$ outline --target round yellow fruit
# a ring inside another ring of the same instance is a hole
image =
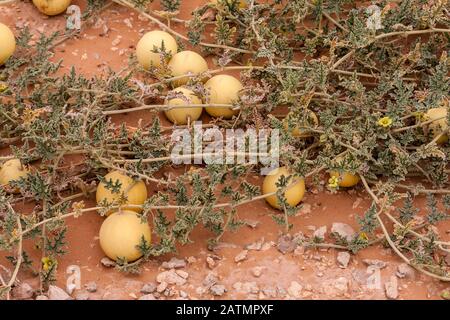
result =
[[[3,186],[8,186],[11,181],[19,180],[21,179],[19,178],[26,177],[28,173],[28,169],[23,165],[19,159],[13,159],[6,161],[2,166],[0,170],[0,185]],[[20,190],[14,190],[14,192],[18,192]]]
[[[208,70],[208,66],[206,60],[202,56],[195,52],[191,51],[182,51],[175,54],[170,60],[168,65],[172,73],[172,77],[176,77],[188,74],[197,75]],[[187,76],[176,79],[171,83],[176,87],[181,86],[185,84],[189,81],[190,77]]]
[[[293,207],[299,204],[304,197],[305,189],[305,184],[304,180],[297,177],[291,177],[289,181],[289,185],[286,190],[284,194],[288,204]],[[272,193],[277,191],[277,187],[276,184],[282,175],[286,177],[290,176],[291,174],[286,167],[281,167],[274,170],[267,175],[263,181],[262,192],[264,194]],[[277,209],[281,209],[277,199],[276,195],[272,195],[265,198],[266,201],[273,207]]]
[[[128,263],[138,259],[142,256],[142,252],[136,247],[142,243],[143,237],[149,246],[151,239],[151,231],[147,222],[142,222],[141,217],[134,211],[123,210],[114,213],[105,219],[100,229],[99,236],[100,245],[105,254],[112,260],[125,259]]]
[[[359,183],[360,179],[360,177],[356,175],[352,174],[348,172],[343,172],[341,173],[337,171],[330,171],[330,177],[332,178],[334,177],[338,179],[338,183],[339,187],[352,187]]]
[[[169,33],[159,30],[155,30],[146,33],[139,41],[136,47],[136,51],[137,59],[140,64],[143,68],[148,70],[151,66],[158,67],[161,65],[161,58],[159,53],[153,52],[155,48],[160,49],[164,46],[165,51],[173,55],[177,52],[178,46],[176,41]]]
[[[227,75],[216,75],[208,80],[205,84],[205,88],[210,89],[210,104],[231,104],[238,99],[239,92],[243,87],[240,81],[234,77]],[[217,107],[205,107],[207,113],[214,117],[223,117],[224,119],[228,119],[232,118],[232,116],[237,114],[240,110],[232,110],[231,108],[223,107],[225,108]]]
[[[9,59],[12,56],[15,50],[16,46],[15,36],[9,27],[1,23],[0,24],[0,44],[1,42],[0,51],[0,65],[4,64],[8,58]]]
[[[38,10],[46,15],[51,16],[57,15],[66,11],[71,2],[71,0],[33,0],[33,4],[37,7]]]
[[[434,108],[428,110],[426,114],[426,120],[436,120],[431,122],[428,126],[432,133],[434,137],[438,136],[440,134],[444,131],[448,130],[447,113],[448,111],[446,107],[440,107]],[[435,142],[438,144],[443,144],[447,142],[449,138],[448,133],[443,135]]]
[[[122,198],[126,198],[124,210],[125,209],[131,210],[136,212],[140,212],[143,210],[140,208],[126,207],[126,205],[143,205],[147,198],[147,189],[145,183],[142,181],[136,181],[118,171],[113,171],[109,173],[103,178],[107,181],[112,181],[112,185],[116,185],[117,181],[120,183],[120,189],[117,193],[107,188],[104,182],[102,182],[98,185],[96,193],[96,199],[98,206],[105,200],[109,203],[119,204],[119,203]]]
[[[308,111],[308,119],[301,119],[298,121],[298,125],[294,127],[291,131],[291,135],[295,137],[304,138],[310,137],[314,134],[313,133],[305,128],[306,126],[311,127],[311,123],[313,127],[318,126],[319,122],[319,121],[316,115],[313,111],[309,110]],[[287,122],[289,117],[291,117],[291,113],[290,115],[289,113],[284,122],[285,128],[288,129],[288,124]]]
[[[178,125],[182,125],[187,124],[190,118],[190,122],[195,121],[201,116],[202,111],[203,107],[193,107],[191,108],[176,108],[168,110],[165,110],[165,114],[168,119],[173,123]],[[193,91],[183,87],[178,87],[171,92],[180,92],[189,102],[187,102],[182,98],[175,98],[165,101],[165,104],[171,106],[183,105],[192,104],[202,104],[202,101],[197,97]]]

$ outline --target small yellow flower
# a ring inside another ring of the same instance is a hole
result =
[[[339,178],[335,176],[333,176],[328,180],[328,184],[329,188],[330,188],[334,189],[338,187],[339,183]]]
[[[359,237],[362,241],[363,240],[367,241],[368,239],[368,237],[366,233],[365,232],[361,232],[359,233]]]
[[[8,85],[6,83],[2,82],[0,82],[0,93],[1,93],[7,90],[8,89]]]
[[[386,116],[387,117],[384,117],[378,120],[378,125],[383,127],[386,128],[391,126],[393,121],[392,120],[390,117]]]
[[[41,261],[42,261],[42,269],[45,271],[47,271],[53,267],[56,263],[56,262],[53,258],[49,257],[43,257]]]

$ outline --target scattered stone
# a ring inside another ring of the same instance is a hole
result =
[[[162,293],[163,292],[167,289],[168,285],[168,283],[163,281],[164,282],[162,282],[158,285],[156,289],[158,293]]]
[[[276,298],[277,296],[277,290],[274,288],[270,287],[266,287],[262,289],[263,294],[268,297],[272,298]]]
[[[252,272],[253,276],[257,277],[257,278],[261,276],[263,271],[266,268],[264,267],[257,266],[257,267],[252,268]]]
[[[260,223],[260,222],[255,220],[245,219],[243,222],[249,227],[253,229],[257,227]]]
[[[347,268],[350,261],[351,257],[349,253],[345,251],[340,251],[337,256],[337,260],[339,267],[344,269]]]
[[[311,213],[311,205],[307,203],[303,203],[301,206],[300,210],[298,211],[297,215],[306,215]]]
[[[50,285],[47,293],[49,300],[68,300],[72,298],[62,289],[56,286],[52,285]]]
[[[294,256],[300,256],[304,254],[305,252],[305,247],[303,246],[297,246],[297,247],[294,251]]]
[[[348,224],[335,222],[335,223],[332,224],[331,232],[334,233],[335,233],[344,238],[349,242],[352,240],[355,234],[355,232],[353,228],[349,225]]]
[[[170,269],[172,270],[162,272],[157,275],[156,279],[158,283],[161,283],[166,282],[167,284],[178,285],[184,285],[188,276],[188,273],[180,270]]]
[[[188,293],[184,292],[186,291],[180,290],[179,292],[179,296],[182,298],[188,298]]]
[[[29,284],[24,282],[25,283],[22,283],[18,286],[14,287],[12,291],[12,295],[17,299],[21,300],[26,299],[30,299],[32,298],[34,294],[34,290],[33,289]]]
[[[216,263],[212,257],[208,256],[206,259],[206,262],[209,269],[213,269],[216,265]]]
[[[415,270],[409,265],[406,263],[402,263],[397,267],[397,271],[396,273],[397,277],[402,278],[413,278],[415,274]]]
[[[185,268],[186,266],[186,261],[183,259],[179,259],[175,257],[174,257],[169,260],[170,261],[164,262],[162,264],[162,268],[167,269],[174,269]]]
[[[295,281],[292,281],[287,291],[290,296],[294,298],[301,298],[301,293],[303,288],[302,285]]]
[[[364,259],[363,262],[364,263],[369,266],[373,266],[378,268],[381,269],[385,268],[387,265],[387,263],[381,260],[375,259]]]
[[[234,261],[237,263],[243,261],[247,259],[248,251],[249,250],[244,250],[239,253],[239,254],[235,256]]]
[[[270,242],[266,242],[262,245],[261,250],[261,251],[265,251],[270,249],[271,247],[275,246],[275,243],[272,241],[268,241]]]
[[[262,238],[257,241],[252,243],[245,246],[245,249],[250,250],[254,250],[259,251],[261,250],[265,240],[263,236]]]
[[[294,251],[296,249],[297,245],[298,244],[294,241],[293,240],[291,236],[286,234],[287,235],[282,235],[278,238],[277,249],[283,254],[289,253]]]
[[[144,294],[148,294],[153,293],[156,291],[157,286],[153,283],[147,283],[141,288],[140,292]]]
[[[210,287],[218,282],[218,278],[216,274],[211,272],[207,274],[207,275],[203,281],[203,285],[208,288]]]
[[[49,300],[49,298],[47,296],[43,295],[39,295],[37,296],[36,296],[35,300]]]
[[[102,261],[100,261],[103,266],[108,268],[115,267],[116,263],[112,260],[106,257],[105,257],[100,260]]]
[[[91,293],[93,293],[97,291],[97,286],[96,282],[92,282],[94,281],[90,282],[86,284],[85,285],[86,290]]]
[[[348,290],[348,286],[349,282],[347,278],[343,277],[338,277],[340,278],[336,279],[334,286],[339,292],[340,293],[346,293]]]
[[[217,284],[213,284],[209,289],[210,293],[215,296],[221,296],[227,292],[227,291],[224,285]]]
[[[75,300],[83,301],[88,300],[89,300],[89,292],[82,290],[84,291],[80,291],[75,294]]]
[[[242,283],[242,290],[246,293],[257,294],[259,292],[259,288],[256,282],[246,282]]]
[[[389,281],[385,283],[385,289],[386,297],[389,299],[397,299],[398,297],[398,282],[397,277],[393,276],[391,276]]]
[[[181,270],[177,270],[175,271],[177,275],[178,275],[184,279],[187,279],[189,275],[189,273],[185,271]]]
[[[146,294],[140,297],[139,298],[138,300],[156,300],[155,296],[152,294]]]
[[[191,256],[187,258],[187,262],[190,264],[193,264],[197,262],[197,259],[195,257]]]
[[[313,236],[314,238],[323,239],[324,239],[327,231],[327,226],[323,226],[314,231]]]
[[[363,200],[362,198],[358,197],[354,202],[352,205],[353,210],[354,209],[358,208],[361,203]]]

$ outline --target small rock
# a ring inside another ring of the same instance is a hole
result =
[[[415,270],[410,266],[406,263],[402,263],[397,267],[397,271],[396,273],[397,277],[402,278],[413,278],[415,274]]]
[[[185,271],[181,270],[177,270],[175,271],[177,275],[178,275],[184,279],[187,279],[189,275],[189,273]]]
[[[93,293],[97,291],[97,286],[96,282],[92,282],[94,281],[90,282],[86,284],[85,285],[86,290],[89,292]]]
[[[213,284],[209,289],[210,293],[215,296],[221,296],[226,293],[227,290],[226,289],[224,285],[217,284]]]
[[[185,268],[186,266],[186,261],[183,259],[179,259],[175,257],[174,257],[169,260],[170,261],[164,262],[162,264],[162,268],[167,269],[174,269]]]
[[[272,298],[276,298],[277,296],[277,290],[274,288],[270,287],[266,287],[262,289],[263,294],[268,297]]]
[[[163,292],[167,289],[168,285],[168,283],[163,281],[164,282],[162,282],[158,285],[156,289],[158,293],[162,293]]]
[[[245,246],[245,249],[250,250],[254,250],[259,251],[261,250],[265,240],[263,236],[262,238],[257,241],[252,243]]]
[[[340,251],[337,256],[337,260],[339,267],[344,269],[347,268],[348,264],[349,264],[350,260],[351,257],[349,253],[345,251]]]
[[[56,286],[52,285],[50,285],[48,291],[48,296],[49,300],[68,300],[72,298],[62,289]]]
[[[243,283],[242,284],[242,291],[244,291],[246,293],[256,294],[259,293],[259,288],[256,282],[245,282]]]
[[[105,257],[100,260],[102,261],[100,261],[103,266],[108,268],[115,267],[116,263],[112,260],[106,257]]]
[[[47,296],[43,295],[39,295],[37,296],[36,296],[35,300],[49,300],[49,298]]]
[[[240,262],[247,259],[248,251],[249,250],[244,250],[239,253],[239,254],[235,256],[234,261],[237,262],[235,263]]]
[[[296,249],[297,245],[298,244],[294,241],[293,240],[291,236],[286,234],[287,235],[281,235],[278,239],[277,248],[280,252],[284,254],[292,252]]]
[[[290,296],[294,298],[301,298],[301,292],[303,288],[298,282],[294,281],[292,281],[287,291]]]
[[[257,267],[252,268],[252,272],[253,276],[258,277],[260,277],[261,276],[263,271],[266,268],[264,267],[257,266]]]
[[[138,301],[139,300],[156,300],[155,296],[150,293],[148,294],[144,294],[143,296],[139,297]]]
[[[297,215],[306,215],[311,213],[311,205],[307,203],[303,203],[301,206],[300,210],[298,211]]]
[[[14,287],[12,291],[12,295],[17,299],[21,299],[19,300],[25,299],[29,299],[33,297],[34,291],[32,287],[27,283],[23,282],[25,283],[22,283],[18,286]]]
[[[335,222],[335,223],[332,224],[331,232],[337,234],[348,241],[349,242],[352,240],[355,234],[355,232],[353,228],[349,225],[348,224]]]
[[[298,246],[294,251],[294,255],[297,256],[303,255],[305,252],[305,247],[303,246]]]
[[[140,292],[144,294],[149,294],[155,292],[157,286],[153,283],[148,283],[146,284],[141,288]]]
[[[66,286],[66,291],[69,295],[73,295],[72,294],[76,288],[76,284],[72,283],[68,283]]]
[[[156,279],[158,283],[166,282],[168,284],[179,285],[183,285],[186,283],[186,279],[188,276],[187,272],[184,272],[178,269],[176,273],[174,269],[170,269],[172,270],[162,272],[157,275]]]
[[[247,219],[243,220],[244,224],[253,229],[257,227],[260,223],[261,222],[254,220]]]
[[[208,256],[206,259],[206,262],[209,269],[213,269],[216,265],[216,263],[214,259],[212,257]]]
[[[218,278],[216,274],[211,272],[207,274],[207,275],[203,281],[203,285],[206,287],[210,287],[218,282]]]
[[[187,262],[190,264],[193,264],[197,262],[197,259],[193,256],[191,256],[187,258]]]
[[[75,294],[75,300],[80,300],[78,301],[85,300],[89,300],[89,292],[85,291],[80,291]]]
[[[340,278],[336,279],[334,286],[341,294],[347,292],[348,290],[348,284],[349,282],[347,278],[343,277],[338,277]]]
[[[323,239],[324,239],[327,231],[327,226],[323,226],[318,229],[314,231],[313,236],[314,238]]]
[[[387,265],[387,263],[381,260],[375,259],[364,259],[363,262],[364,263],[369,266],[373,266],[378,268],[381,269],[385,268]]]
[[[139,298],[138,300],[156,300],[155,296],[152,294],[146,294],[140,297]]]
[[[385,289],[386,297],[389,299],[397,299],[398,297],[398,282],[397,277],[393,276],[391,276],[389,281],[385,283]]]

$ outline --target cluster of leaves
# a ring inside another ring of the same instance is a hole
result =
[[[298,177],[310,177],[319,189],[322,172],[327,169],[360,174],[364,179],[364,186],[374,199],[373,205],[358,220],[362,229],[351,242],[336,235],[334,245],[355,252],[380,241],[380,214],[406,196],[404,207],[400,209],[394,234],[386,236],[400,251],[411,256],[410,264],[448,278],[448,270],[435,255],[447,247],[440,242],[432,225],[447,218],[449,208],[448,159],[450,152],[448,145],[437,145],[430,134],[417,120],[425,111],[440,105],[448,106],[449,78],[449,21],[445,1],[408,0],[397,2],[378,1],[380,21],[363,7],[350,0],[332,1],[244,1],[217,0],[196,9],[187,23],[187,37],[176,39],[181,43],[188,40],[206,55],[213,55],[223,71],[231,65],[241,71],[241,80],[245,87],[235,106],[240,108],[240,115],[231,120],[215,119],[214,123],[224,128],[280,129],[280,163],[289,166]],[[150,245],[143,240],[139,247],[145,256],[137,262],[116,261],[121,270],[136,272],[140,263],[153,256],[175,251],[178,243],[189,243],[191,232],[201,224],[215,235],[208,243],[213,247],[227,230],[233,231],[245,223],[239,219],[238,206],[261,198],[259,186],[249,182],[248,175],[259,169],[257,165],[199,165],[178,176],[160,174],[170,166],[170,128],[162,127],[155,104],[161,103],[170,89],[170,75],[164,62],[160,70],[149,70],[154,80],[137,81],[140,70],[133,64],[122,72],[110,71],[89,79],[77,73],[75,68],[63,76],[56,75],[62,63],[53,59],[51,49],[60,35],[41,36],[33,47],[30,43],[31,34],[26,28],[18,37],[18,52],[0,69],[2,85],[0,108],[0,145],[9,146],[13,156],[32,166],[30,174],[12,185],[21,191],[16,197],[0,193],[0,249],[12,252],[23,238],[33,238],[43,254],[38,269],[44,284],[54,280],[58,257],[66,251],[64,218],[89,211],[71,202],[89,194],[107,170],[119,169],[131,176],[154,184],[160,190],[146,201],[142,217],[151,221],[158,240]],[[298,211],[287,204],[283,191],[295,177],[283,177],[277,184],[279,190],[276,195],[284,210],[273,218],[288,232],[293,225],[288,219]],[[147,108],[150,122],[133,127],[120,123],[120,115],[135,107]],[[412,197],[427,193],[429,213],[423,224],[419,224]],[[149,9],[150,1],[116,1],[156,19],[162,15]],[[29,215],[17,213],[3,205],[24,199],[37,205]],[[300,122],[312,137],[296,139],[289,133]],[[175,14],[180,7],[181,1],[163,0],[162,9]],[[198,76],[191,79],[188,85],[203,97],[206,91]],[[277,112],[279,106],[285,106],[292,115],[286,123]],[[67,167],[64,160],[68,156],[80,156],[80,162]],[[22,266],[34,267],[27,254],[22,250]],[[89,1],[92,11],[104,8],[104,2]],[[311,110],[319,117],[319,125],[314,124],[307,110]],[[441,207],[432,194],[444,194]],[[117,190],[116,181],[108,181],[108,189]],[[116,205],[105,203],[105,211]],[[16,265],[17,256],[10,259]],[[345,160],[336,161],[337,155]]]

